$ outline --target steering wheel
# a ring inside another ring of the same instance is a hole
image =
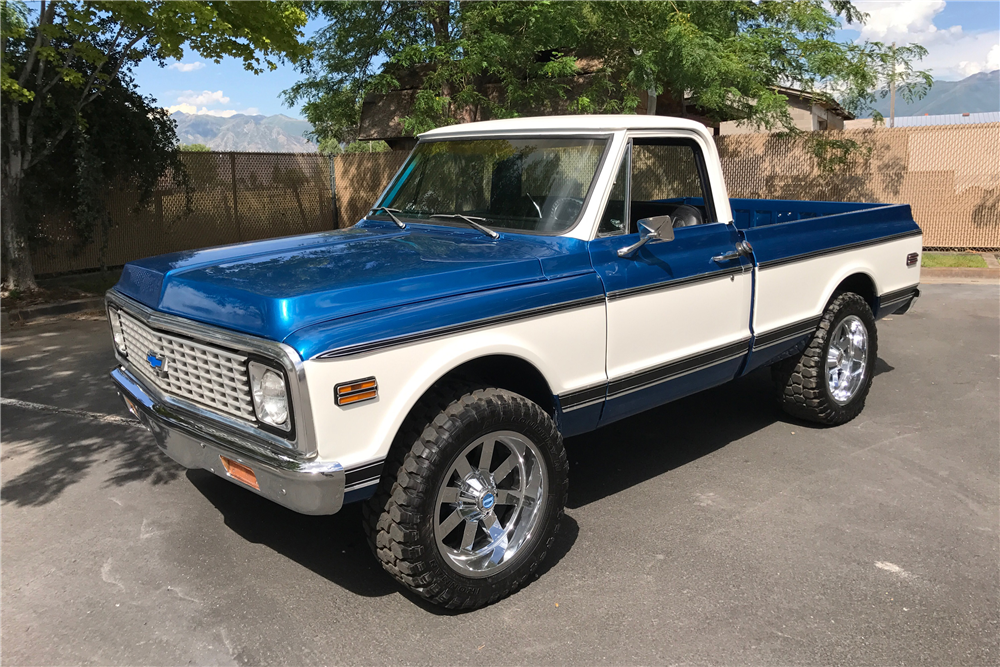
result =
[[[571,222],[578,217],[582,208],[582,201],[571,197],[558,197],[551,199],[551,203],[547,203],[545,217],[550,221],[547,227],[557,226],[561,227],[563,225],[555,225],[552,223],[566,223]]]

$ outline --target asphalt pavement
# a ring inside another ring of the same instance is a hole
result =
[[[147,432],[129,422],[106,376],[114,362],[106,322],[100,318],[65,319],[13,328],[2,333],[2,397],[0,659],[5,665],[508,664],[709,664],[996,665],[1000,659],[1000,289],[995,285],[928,285],[910,313],[880,321],[877,375],[864,413],[846,426],[824,429],[793,421],[774,408],[766,371],[566,442],[571,462],[571,493],[563,529],[540,578],[513,596],[481,611],[445,613],[402,592],[380,568],[364,543],[356,505],[330,517],[301,517],[207,473],[185,471],[158,452]]]

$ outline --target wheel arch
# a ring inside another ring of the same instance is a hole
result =
[[[878,284],[869,268],[853,267],[831,282],[835,286],[829,290],[824,303],[824,310],[840,295],[847,292],[856,293],[864,299],[874,314],[878,310],[879,292]]]
[[[543,374],[533,363],[522,357],[508,353],[485,354],[485,355],[465,361],[443,374],[434,384],[454,379],[461,379],[483,382],[485,386],[507,390],[521,395],[536,403],[552,417],[555,413],[555,400],[549,383]]]
[[[396,444],[397,436],[406,430],[410,420],[419,410],[424,399],[438,390],[442,385],[457,381],[510,391],[521,395],[536,403],[549,415],[555,417],[556,402],[551,383],[537,363],[515,349],[481,351],[477,354],[454,356],[449,363],[439,366],[420,383],[422,389],[412,393],[406,400],[405,406],[396,413],[395,426],[382,441],[381,450],[385,456]]]

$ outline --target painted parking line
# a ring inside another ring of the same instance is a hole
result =
[[[120,416],[58,407],[5,397],[1,397],[0,405],[20,408],[40,412],[55,414],[63,414],[108,423],[138,427],[142,426],[137,420]]]

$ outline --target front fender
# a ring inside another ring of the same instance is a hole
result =
[[[407,415],[433,384],[459,366],[483,357],[506,356],[522,360],[537,369],[555,395],[605,382],[606,311],[601,297],[569,302],[566,308],[554,312],[536,311],[529,317],[366,351],[327,357],[319,355],[305,362],[305,374],[313,404],[313,413],[320,455],[341,462],[346,468],[383,458]],[[376,399],[340,407],[334,404],[333,393],[335,385],[375,376],[380,393]]]

